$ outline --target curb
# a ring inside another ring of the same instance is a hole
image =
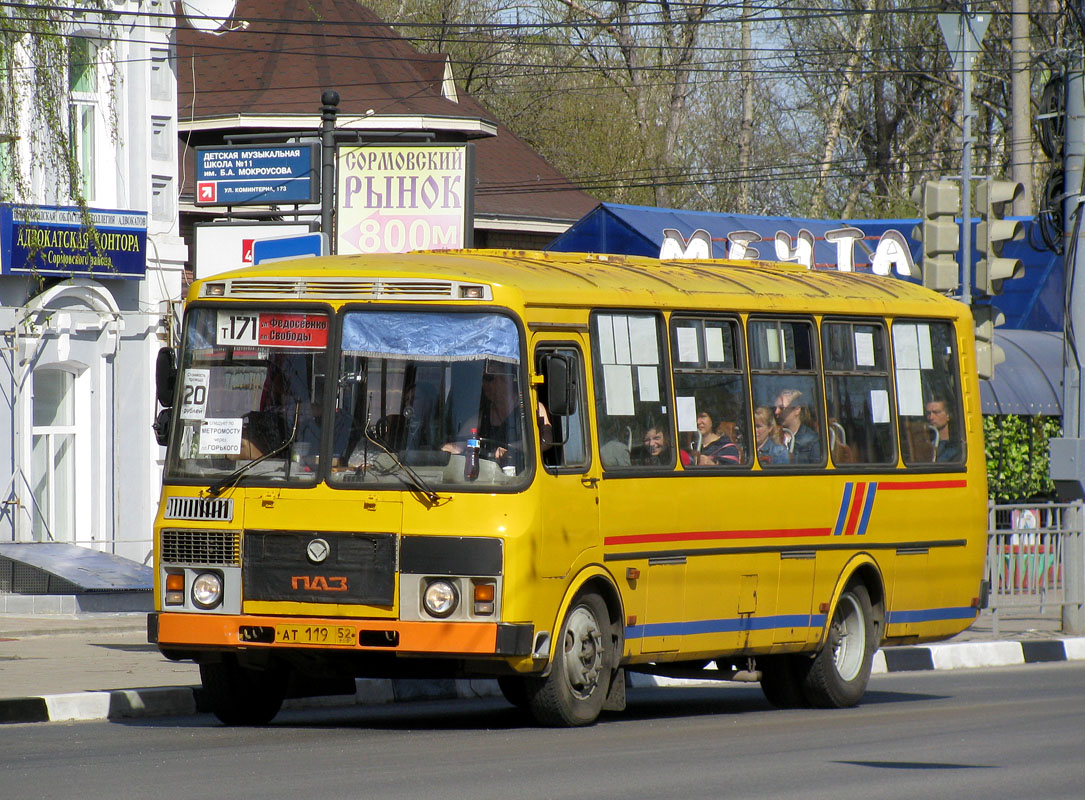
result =
[[[1085,660],[1085,638],[1069,638],[1052,640],[973,642],[950,644],[939,644],[922,647],[895,647],[879,650],[875,655],[871,674],[879,674],[908,671],[967,669],[981,667],[1015,666],[1020,664]]]
[[[187,715],[208,711],[199,686],[178,686],[60,694],[0,700],[0,724],[73,721],[101,721]],[[946,670],[1085,660],[1085,637],[1054,640],[978,642],[911,647],[893,647],[875,652],[872,675],[911,671]],[[355,694],[289,699],[283,703],[284,710],[386,704],[435,700],[472,699],[502,696],[495,679],[355,679]],[[626,673],[631,688],[683,686],[718,686],[720,681],[664,677],[639,673]]]

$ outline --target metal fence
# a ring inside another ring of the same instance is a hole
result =
[[[993,632],[998,635],[1000,619],[1029,617],[1061,627],[1065,609],[1074,599],[1068,595],[1067,577],[1072,569],[1082,572],[1082,565],[1076,563],[1076,554],[1081,553],[1081,503],[1051,503],[1036,505],[989,505],[987,576],[990,588],[989,607],[993,616]],[[1076,591],[1071,587],[1070,596]]]

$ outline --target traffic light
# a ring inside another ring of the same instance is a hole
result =
[[[924,286],[939,292],[952,292],[959,286],[959,267],[956,257],[960,244],[960,230],[956,220],[960,207],[960,191],[957,182],[941,180],[925,182],[916,188],[912,195],[914,202],[921,207],[923,219],[911,234],[922,242],[922,280]]]
[[[1002,257],[1003,242],[1022,238],[1023,230],[1022,222],[1002,219],[1004,214],[1010,204],[1023,193],[1023,186],[1017,182],[989,179],[977,186],[977,206],[981,219],[976,230],[976,246],[979,256],[976,265],[976,290],[983,294],[996,295],[1000,293],[1003,280],[1021,277],[1024,271],[1023,263],[1018,259]]]
[[[977,373],[981,379],[991,379],[996,365],[1002,363],[1005,359],[1005,352],[993,342],[995,328],[1003,324],[1005,320],[1004,316],[996,307],[989,305],[973,306],[976,360]]]

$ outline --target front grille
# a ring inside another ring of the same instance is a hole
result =
[[[163,515],[165,519],[174,519],[200,521],[217,521],[228,522],[233,519],[233,498],[220,498],[180,497],[172,496],[167,498],[166,507]]]
[[[237,531],[178,530],[164,530],[161,535],[163,563],[220,566],[238,566],[240,562],[240,538]]]
[[[248,600],[393,605],[395,595],[396,535],[387,533],[268,531],[247,530],[245,534],[245,566],[243,584],[244,597]],[[310,546],[315,542],[322,546],[316,550],[311,552]],[[310,553],[318,551],[319,555],[315,560]]]

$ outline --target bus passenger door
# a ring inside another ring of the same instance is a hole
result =
[[[549,418],[552,431],[549,443],[544,441],[540,431],[539,449],[540,463],[535,484],[540,502],[542,526],[537,554],[537,567],[540,577],[563,577],[568,575],[578,557],[589,548],[598,546],[598,466],[592,463],[585,387],[584,348],[579,336],[557,337],[548,334],[544,341],[536,340],[534,347],[534,363],[538,384],[532,412],[538,419],[541,403]],[[562,381],[568,388],[565,402],[556,395]]]

